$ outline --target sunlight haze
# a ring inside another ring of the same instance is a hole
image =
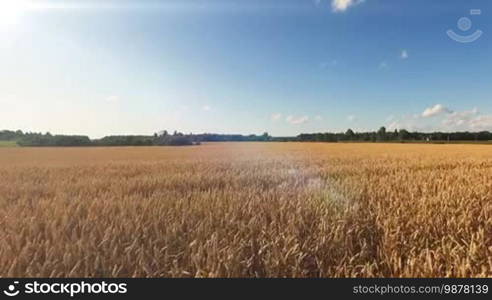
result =
[[[292,136],[304,132],[345,131],[348,127],[357,130],[375,130],[380,127],[425,131],[492,130],[491,68],[491,3],[484,1],[440,1],[406,0],[402,1],[256,0],[249,1],[203,0],[166,1],[0,0],[0,128],[17,130],[89,135],[94,138],[112,134],[151,134],[163,129],[196,132],[260,134],[266,131],[275,136]],[[447,30],[459,31],[457,21],[465,15],[473,21],[470,33],[479,29],[484,33],[476,42],[466,44],[451,40],[446,34]],[[481,9],[481,15],[470,15],[470,9]]]

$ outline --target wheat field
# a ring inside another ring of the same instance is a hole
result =
[[[89,148],[0,148],[0,277],[492,277],[492,147],[485,145],[350,144],[285,143],[217,143],[191,147]]]

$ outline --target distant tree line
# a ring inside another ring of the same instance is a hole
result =
[[[171,134],[165,130],[150,136],[133,136],[129,135],[125,136],[109,136],[99,139],[91,141],[94,146],[176,146],[199,145],[203,142],[235,142],[258,141],[268,141],[273,138],[266,133],[262,135],[231,135],[211,134],[207,133],[203,134],[186,134],[176,131]]]
[[[4,130],[0,132],[0,141],[15,141],[19,146],[32,147],[55,147],[60,146],[64,147],[77,146],[160,146],[168,145],[173,146],[179,146],[199,144],[198,140],[193,135],[186,135],[176,132],[171,135],[165,131],[160,134],[155,134],[152,136],[127,135],[123,136],[107,136],[100,139],[91,140],[88,136],[70,135],[53,135],[50,133],[36,133],[28,132]]]
[[[261,135],[253,135],[255,134],[247,135],[241,135],[235,134],[237,135],[223,134],[208,134],[210,133],[191,135],[194,140],[202,142],[260,142],[271,141],[272,137],[266,132]]]
[[[54,147],[61,146],[90,146],[92,143],[88,136],[70,135],[53,135],[49,133],[44,134],[40,133],[34,133],[30,132],[24,133],[20,130],[16,131],[2,130],[4,131],[0,131],[0,140],[7,141],[15,141],[20,146],[44,146],[48,147],[50,146]]]
[[[301,134],[295,138],[299,141],[335,142],[356,141],[376,142],[393,141],[476,141],[492,141],[492,133],[487,131],[475,132],[433,132],[429,133],[419,132],[410,132],[404,129],[391,131],[387,131],[385,127],[381,127],[378,131],[370,132],[355,132],[349,128],[345,133],[325,133]]]
[[[204,142],[266,142],[270,141],[285,142],[295,141],[304,142],[399,142],[426,141],[430,142],[461,141],[492,141],[492,133],[487,131],[475,132],[434,132],[430,133],[416,132],[410,132],[404,129],[391,131],[387,131],[385,127],[381,127],[378,131],[370,132],[355,132],[349,128],[345,133],[321,133],[301,134],[295,137],[273,137],[266,133],[260,135],[214,134],[209,133],[201,134],[185,134],[175,131],[172,135],[165,130],[150,136],[138,135],[107,136],[100,139],[91,140],[88,136],[72,135],[57,135],[27,132],[6,130],[0,131],[0,141],[16,141],[19,146],[62,146],[66,147],[73,146],[175,146],[198,145]]]
[[[74,135],[70,136],[66,135],[52,135],[48,133],[46,134],[29,134],[16,141],[19,146],[30,146],[59,147],[82,146],[90,146],[92,143],[88,136],[78,136]]]
[[[161,145],[196,145],[205,142],[263,142],[272,140],[272,137],[266,132],[261,135],[257,135],[221,134],[203,133],[205,134],[184,134],[176,131],[172,134],[170,134],[166,131],[162,131],[162,132],[154,134],[154,144]]]
[[[15,131],[7,130],[1,130],[0,133],[0,140],[3,141],[15,141],[24,136],[24,133],[20,130]]]
[[[259,135],[238,135],[202,134],[185,134],[175,131],[172,135],[165,130],[150,136],[140,135],[107,136],[100,139],[91,140],[88,136],[70,135],[53,135],[50,133],[35,133],[29,132],[2,130],[0,133],[0,141],[16,141],[19,146],[43,147],[70,146],[177,146],[198,145],[204,142],[221,142],[232,141],[236,142],[245,141],[267,141],[273,139],[266,133]]]
[[[107,136],[100,139],[93,140],[92,142],[94,146],[148,146],[155,145],[155,141],[153,136],[134,136],[130,135],[128,136]]]

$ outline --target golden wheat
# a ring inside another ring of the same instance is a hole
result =
[[[140,148],[0,148],[0,277],[316,277],[449,277],[492,276],[492,147],[483,145],[324,144],[275,143],[219,143],[185,148],[150,147]]]

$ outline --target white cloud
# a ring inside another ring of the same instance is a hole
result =
[[[482,115],[477,108],[473,108],[475,109],[448,113],[442,121],[442,126],[443,124],[445,130],[462,131],[481,131],[483,130],[488,131],[492,130],[492,115]]]
[[[271,120],[274,121],[278,121],[282,116],[282,114],[280,113],[275,113],[271,115]]]
[[[309,117],[307,116],[296,116],[290,115],[286,117],[286,122],[293,125],[298,125],[306,123],[309,121]]]
[[[379,69],[387,69],[389,66],[387,62],[385,61],[381,62],[379,65]]]
[[[410,131],[425,131],[424,127],[408,119],[404,119],[402,120],[398,120],[393,122],[386,126],[387,130],[390,131],[399,130],[404,129]]]
[[[400,58],[403,59],[407,59],[409,57],[408,52],[408,51],[404,49],[404,50],[401,51]]]
[[[332,10],[335,12],[342,12],[346,11],[349,7],[357,5],[365,1],[363,0],[332,0],[331,7],[332,5]]]
[[[347,120],[350,122],[352,122],[356,120],[356,116],[354,115],[349,115],[348,117],[347,115]]]
[[[115,95],[112,95],[108,97],[107,96],[106,101],[111,103],[115,103],[119,101],[119,97]]]
[[[423,124],[421,115],[413,115],[408,115],[400,117],[395,117],[390,120],[388,118],[387,122],[391,122],[386,126],[389,131],[394,131],[395,129],[399,130],[404,129],[411,131],[433,131],[429,124]]]
[[[470,124],[471,129],[476,130],[492,131],[492,115],[481,115],[469,121],[469,126]]]
[[[471,131],[492,130],[492,115],[481,115],[477,108],[473,108],[475,109],[457,112],[453,112],[447,115],[442,121],[442,125],[445,126],[445,129],[452,130],[464,130]]]
[[[475,108],[475,109],[467,111],[455,112],[451,112],[443,119],[442,124],[448,126],[455,128],[453,127],[459,127],[465,125],[475,119],[478,114],[478,109]]]
[[[313,118],[317,121],[322,121],[323,119],[323,117],[319,115],[317,115]]]
[[[421,116],[425,118],[430,117],[436,116],[443,113],[451,113],[453,112],[441,104],[437,104],[432,107],[426,108],[421,115]]]
[[[453,111],[440,104],[438,104],[428,108],[420,115],[409,115],[393,119],[388,119],[386,120],[391,123],[386,127],[390,130],[399,129],[406,129],[412,131],[488,131],[492,130],[492,115],[482,115],[477,108],[461,111]]]
[[[203,107],[202,105],[202,110],[205,111],[210,111],[213,109],[208,105],[204,105]]]

